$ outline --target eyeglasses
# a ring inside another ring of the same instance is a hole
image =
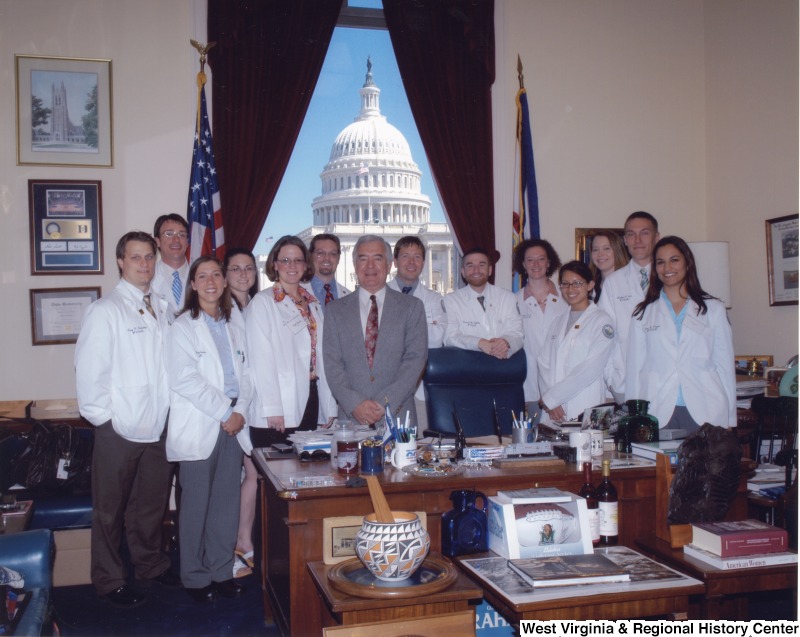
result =
[[[301,265],[306,262],[305,258],[292,258],[294,259],[286,258],[281,258],[276,261],[284,266],[293,265]]]
[[[253,266],[246,266],[244,267],[235,266],[227,268],[227,273],[237,274],[241,272],[244,272],[248,274],[255,273],[257,269]]]
[[[588,284],[584,281],[577,280],[572,282],[563,282],[558,285],[562,290],[566,290],[571,287],[577,290]]]
[[[323,449],[317,449],[312,452],[305,450],[299,454],[299,458],[301,462],[318,461],[330,460],[330,454]]]
[[[188,238],[188,234],[186,231],[182,231],[166,230],[161,233],[161,235],[171,239],[172,238],[177,235],[180,239],[184,239],[184,240]]]
[[[338,256],[339,252],[334,251],[330,252],[320,251],[318,250],[313,253],[316,258],[333,258]]]

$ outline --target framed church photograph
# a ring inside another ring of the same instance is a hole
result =
[[[17,133],[17,164],[88,167],[113,167],[112,82],[111,60],[15,55],[17,111],[16,115]]]

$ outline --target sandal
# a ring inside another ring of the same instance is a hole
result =
[[[252,568],[250,567],[237,555],[234,560],[233,567],[233,578],[238,578],[245,577],[252,574]]]
[[[248,567],[252,569],[254,567],[254,563],[253,559],[254,555],[254,551],[252,550],[246,552],[236,549],[235,552],[235,556],[241,560]]]

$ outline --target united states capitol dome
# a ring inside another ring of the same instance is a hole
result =
[[[379,104],[380,90],[373,81],[371,59],[367,59],[366,79],[360,91],[361,107],[356,119],[339,133],[332,146],[328,162],[321,173],[322,194],[313,200],[314,225],[327,225],[333,223],[428,223],[430,214],[430,198],[421,193],[421,171],[413,159],[409,144],[401,132],[389,123],[381,113]]]

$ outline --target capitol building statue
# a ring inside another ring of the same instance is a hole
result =
[[[336,276],[338,282],[352,290],[357,286],[352,259],[352,249],[359,236],[367,233],[382,236],[392,247],[400,237],[417,234],[426,247],[426,264],[420,278],[426,286],[441,293],[451,292],[456,286],[455,251],[448,223],[430,223],[430,198],[421,192],[421,171],[412,158],[409,145],[403,134],[381,115],[379,103],[380,89],[373,83],[371,58],[368,58],[366,79],[360,91],[361,109],[354,121],[341,131],[334,141],[328,161],[321,173],[322,194],[313,199],[313,225],[297,234],[308,245],[314,235],[321,233],[335,234],[340,238],[342,253]]]

